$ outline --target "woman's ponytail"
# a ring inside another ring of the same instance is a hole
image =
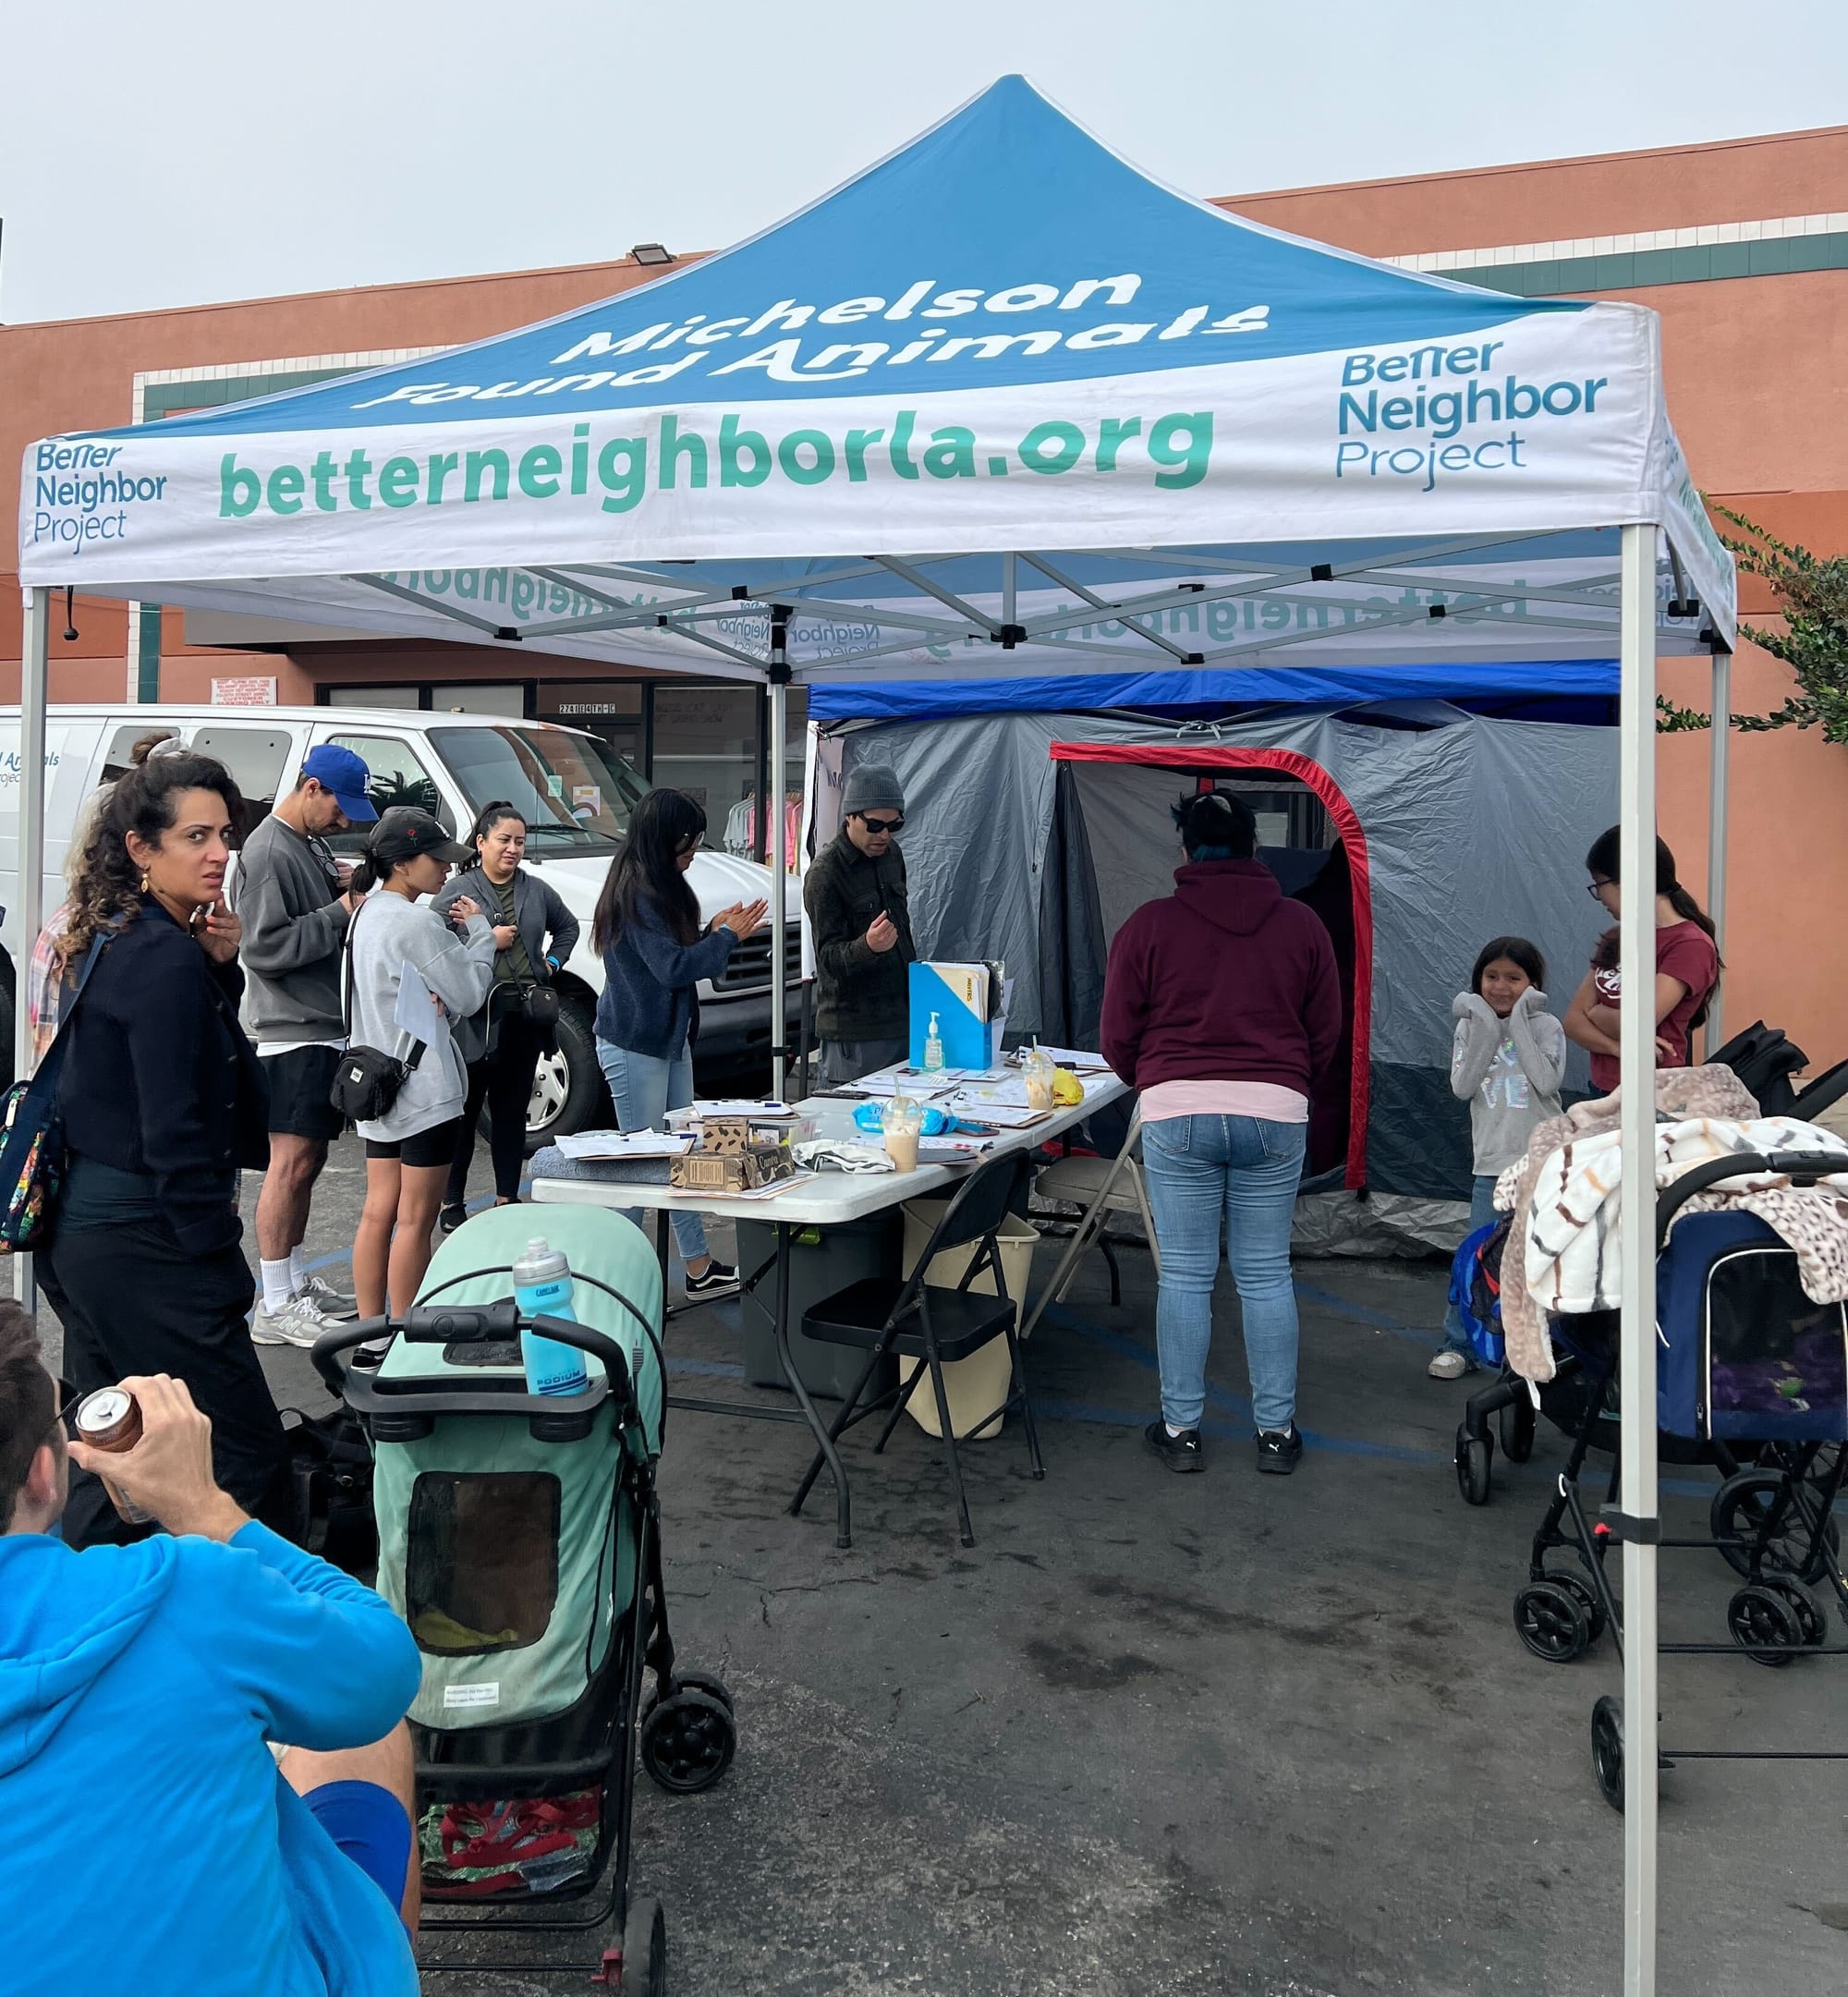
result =
[[[384,879],[389,868],[382,871],[379,864],[370,852],[365,852],[355,867],[348,882],[349,892],[361,896],[370,893]]]

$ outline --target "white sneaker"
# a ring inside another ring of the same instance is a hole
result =
[[[322,1313],[310,1295],[298,1295],[274,1311],[259,1306],[251,1321],[251,1337],[254,1344],[270,1346],[287,1345],[304,1348],[312,1346],[332,1326],[333,1321]]]
[[[304,1287],[296,1293],[297,1298],[310,1301],[325,1320],[340,1321],[356,1320],[359,1315],[356,1297],[353,1293],[341,1291],[317,1275],[310,1275]]]
[[[1427,1370],[1429,1377],[1446,1381],[1458,1379],[1472,1369],[1469,1359],[1462,1353],[1453,1349],[1446,1349],[1439,1352],[1430,1361]]]

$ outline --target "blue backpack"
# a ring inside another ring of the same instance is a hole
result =
[[[31,1078],[12,1085],[0,1110],[0,1252],[30,1252],[43,1245],[64,1183],[65,1144],[56,1109],[57,1086],[69,1041],[71,1022],[84,989],[108,939],[99,936],[93,943],[61,1016],[55,1036]]]

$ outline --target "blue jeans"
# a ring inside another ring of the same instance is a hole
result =
[[[1211,1296],[1220,1265],[1222,1226],[1240,1303],[1256,1426],[1264,1431],[1288,1431],[1294,1415],[1298,1354],[1298,1322],[1289,1255],[1295,1203],[1304,1162],[1307,1126],[1242,1116],[1200,1114],[1149,1123],[1142,1128],[1145,1171],[1161,1254],[1157,1333],[1163,1417],[1175,1429],[1198,1429],[1205,1409],[1205,1374],[1211,1336]]]
[[[1473,1233],[1495,1220],[1497,1216],[1492,1199],[1496,1179],[1493,1175],[1473,1177],[1468,1232]],[[1449,1304],[1445,1315],[1443,1350],[1462,1352],[1474,1370],[1479,1363],[1458,1309]]]
[[[691,1056],[684,1043],[673,1058],[654,1057],[622,1048],[599,1037],[596,1042],[599,1063],[610,1089],[618,1129],[626,1132],[663,1127],[666,1111],[687,1106],[695,1098]],[[671,1214],[674,1233],[684,1263],[700,1260],[709,1254],[703,1222],[699,1214],[676,1209]],[[622,1210],[638,1226],[643,1224],[641,1209]]]

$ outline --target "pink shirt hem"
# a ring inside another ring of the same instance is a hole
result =
[[[1144,1123],[1169,1120],[1197,1114],[1237,1115],[1286,1124],[1307,1123],[1309,1111],[1308,1100],[1299,1092],[1283,1086],[1254,1081],[1221,1080],[1180,1080],[1159,1083],[1141,1092],[1140,1114]]]

